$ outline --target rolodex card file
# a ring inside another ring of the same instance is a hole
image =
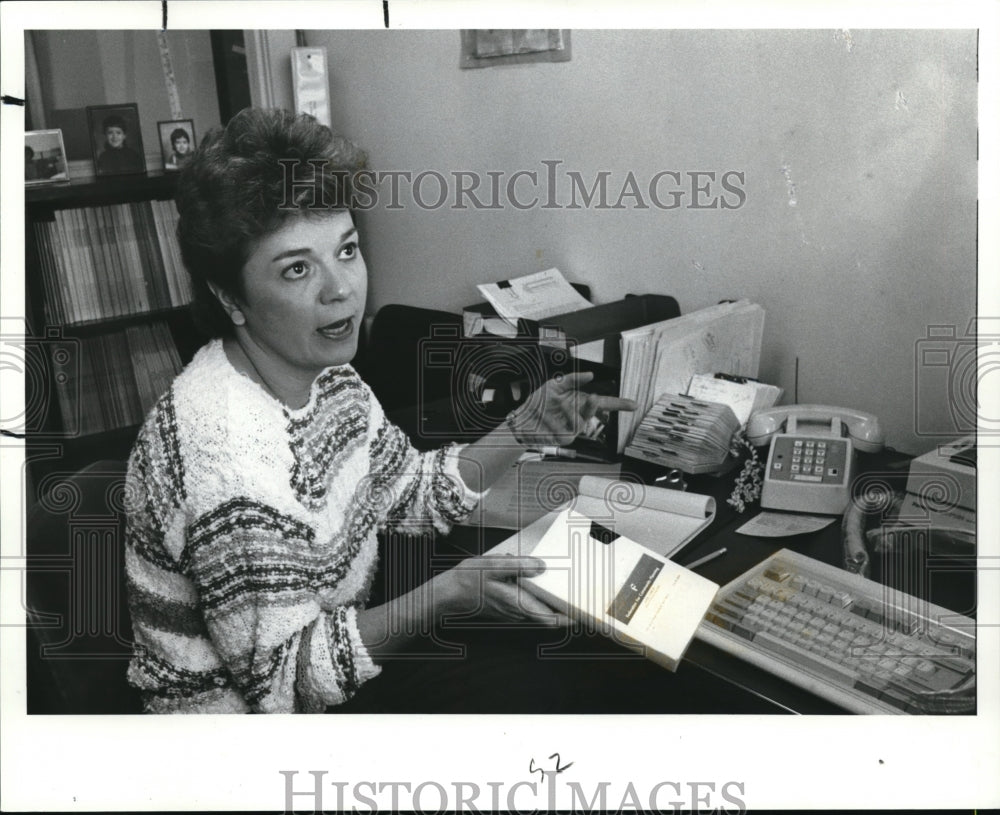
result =
[[[525,587],[573,619],[589,623],[602,633],[642,653],[648,658],[672,671],[676,669],[718,589],[718,585],[627,538],[615,535],[583,515],[568,509],[559,514],[531,553],[545,562],[546,570],[537,576],[521,578]]]

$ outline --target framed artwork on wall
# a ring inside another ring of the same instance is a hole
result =
[[[571,60],[570,29],[462,29],[460,68],[479,68],[533,62],[562,62]]]

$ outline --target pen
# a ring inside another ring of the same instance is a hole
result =
[[[720,549],[702,557],[686,565],[685,568],[689,569],[693,569],[724,555],[728,550],[724,547]]]
[[[540,453],[544,456],[555,457],[600,463],[605,463],[605,459],[578,452],[570,448],[566,448],[553,446],[543,446],[531,451]]]

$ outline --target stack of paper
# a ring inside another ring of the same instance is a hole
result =
[[[626,455],[650,461],[692,474],[716,472],[722,469],[728,457],[732,438],[741,425],[730,407],[719,403],[697,400],[689,396],[677,394],[664,394],[640,422],[631,443],[624,448]]]
[[[619,411],[618,452],[622,452],[633,436],[639,422],[662,394],[686,393],[693,375],[719,372],[744,377],[757,378],[764,321],[764,308],[745,300],[720,304],[669,320],[622,333],[622,365],[621,396],[635,400],[639,404],[635,412]]]

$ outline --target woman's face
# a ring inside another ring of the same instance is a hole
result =
[[[347,364],[355,356],[367,292],[367,269],[358,244],[358,235],[350,212],[336,212],[316,217],[293,217],[278,229],[258,242],[242,270],[244,294],[237,302],[246,319],[244,330],[247,336],[268,358],[271,364],[300,379],[310,382],[327,366]]]
[[[183,155],[187,153],[189,148],[189,142],[187,138],[183,136],[178,136],[174,141],[174,151],[179,155]]]

